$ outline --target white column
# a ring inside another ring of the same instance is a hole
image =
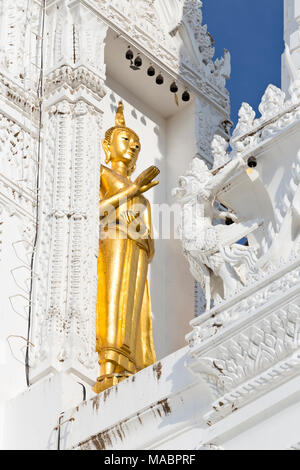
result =
[[[2,288],[0,295],[0,370],[3,386],[0,393],[0,404],[23,390],[26,385],[25,374],[25,357],[28,323],[29,297],[31,274],[30,267],[35,233],[36,187],[39,123],[39,103],[37,97],[37,78],[39,74],[42,14],[41,2],[34,0],[1,0],[0,5],[0,280]]]
[[[80,1],[60,0],[47,8],[45,35],[45,65],[43,118],[44,142],[41,165],[40,209],[38,243],[34,270],[35,274],[31,339],[33,346],[30,351],[31,367],[30,380],[34,382],[50,373],[63,371],[72,373],[89,384],[93,383],[97,376],[98,362],[95,350],[96,340],[97,259],[99,247],[98,223],[99,215],[99,186],[102,125],[102,100],[105,95],[104,81],[105,77],[104,50],[107,27]]]
[[[286,47],[282,60],[282,90],[292,95],[293,95],[295,88],[299,88],[299,84],[298,82],[300,75],[300,0],[284,0],[284,39]]]

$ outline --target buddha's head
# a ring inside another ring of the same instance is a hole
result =
[[[108,130],[105,135],[105,139],[103,141],[103,146],[106,156],[106,163],[123,162],[126,166],[128,170],[128,175],[132,174],[136,167],[136,163],[141,149],[141,145],[139,137],[134,131],[127,127],[126,127],[124,115],[123,103],[120,101],[116,117],[116,126]]]

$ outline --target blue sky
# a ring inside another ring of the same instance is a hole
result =
[[[228,49],[231,53],[232,65],[232,73],[231,80],[226,83],[231,96],[231,119],[236,123],[239,109],[243,101],[247,102],[257,111],[262,96],[268,84],[272,83],[277,86],[281,87],[281,55],[284,49],[283,36],[283,0],[203,0],[203,24],[208,24],[208,30],[215,39],[216,57],[222,56],[224,48]]]

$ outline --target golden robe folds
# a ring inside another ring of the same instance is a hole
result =
[[[116,126],[108,131],[103,144],[107,160],[112,162],[112,169],[102,166],[101,171],[100,216],[102,220],[102,234],[100,238],[98,266],[97,321],[97,350],[99,354],[100,374],[94,389],[98,393],[155,362],[156,360],[153,342],[151,305],[147,279],[148,265],[154,254],[154,242],[152,238],[151,210],[150,204],[142,194],[158,183],[152,179],[160,172],[153,166],[142,173],[133,184],[129,177],[134,170],[137,158],[140,151],[140,142],[138,136],[132,130],[125,127],[122,102],[120,103],[116,120]]]

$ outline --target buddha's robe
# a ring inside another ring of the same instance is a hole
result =
[[[152,236],[151,209],[149,202],[141,195],[123,202],[105,218],[104,231],[102,226],[99,249],[98,266],[97,321],[97,348],[100,363],[111,362],[117,365],[115,373],[127,373],[132,374],[156,362],[153,340],[151,303],[147,279],[148,265],[154,254],[154,242]],[[106,199],[125,189],[131,182],[109,168],[102,166],[101,173],[100,197]]]

